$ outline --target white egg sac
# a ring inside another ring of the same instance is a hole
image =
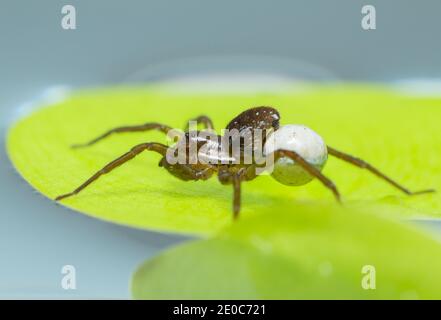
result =
[[[306,126],[300,125],[291,125],[283,126],[268,136],[264,148],[265,155],[269,155],[276,150],[285,150],[294,151],[309,163],[318,169],[322,170],[327,160],[328,156],[326,144],[318,134]],[[289,157],[280,157],[269,169],[273,178],[286,185],[296,186],[303,185],[311,181],[314,177],[309,174],[306,170]]]

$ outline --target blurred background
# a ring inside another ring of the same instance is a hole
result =
[[[343,0],[213,1],[70,0],[15,1],[2,0],[0,4],[0,103],[2,146],[0,153],[0,298],[129,298],[128,284],[131,273],[139,263],[169,246],[189,238],[128,229],[92,219],[60,207],[37,194],[14,171],[5,153],[4,136],[14,117],[53,87],[78,88],[147,80],[168,76],[180,68],[189,70],[207,67],[213,60],[219,69],[233,61],[246,61],[251,55],[256,66],[261,62],[276,73],[288,70],[291,75],[313,80],[380,82],[412,84],[412,89],[422,84],[440,96],[441,62],[440,20],[441,4],[439,0],[412,1],[408,0]],[[62,265],[73,264],[77,271],[77,289],[65,291],[60,285]],[[376,30],[365,31],[361,27],[361,9],[366,3],[376,7]],[[61,8],[68,3],[76,8],[76,30],[64,30],[61,26]]]

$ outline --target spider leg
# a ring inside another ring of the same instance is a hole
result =
[[[368,163],[361,159],[354,157],[350,155],[336,150],[328,146],[327,148],[329,154],[335,156],[335,157],[361,168],[366,169],[381,179],[382,179],[403,192],[408,195],[414,195],[434,192],[436,191],[433,189],[422,190],[414,192],[411,191],[406,188],[390,178]]]
[[[242,179],[245,173],[246,173],[246,169],[242,168],[232,176],[233,190],[233,219],[237,220],[240,211],[241,203],[241,185]]]
[[[241,182],[244,180],[250,180],[255,178],[255,176],[251,176],[247,178],[247,168],[243,167],[238,170],[227,166],[225,166],[218,169],[218,179],[221,184],[226,185],[232,184],[233,188],[233,219],[237,219],[240,211],[241,203]]]
[[[189,122],[192,121],[203,124],[206,129],[214,130],[214,126],[212,121],[208,116],[204,115],[201,115],[197,117],[189,120],[186,124],[185,128],[185,132],[187,132],[189,129]]]
[[[237,171],[238,172],[232,173],[231,174],[231,181],[233,185],[233,219],[236,220],[239,216],[240,209],[241,195],[241,189],[242,181],[245,180],[250,180],[255,178],[255,176],[247,178],[247,168],[242,168]],[[223,177],[224,180],[227,177]]]
[[[167,134],[172,128],[166,125],[158,123],[153,122],[151,123],[146,123],[141,125],[127,126],[120,127],[114,128],[106,132],[94,139],[86,143],[82,144],[76,144],[71,147],[76,148],[84,147],[92,145],[101,140],[109,136],[114,133],[134,132],[138,132],[152,130],[157,130]]]
[[[72,192],[59,196],[54,200],[58,201],[71,196],[77,194],[101,176],[109,172],[123,164],[128,161],[132,159],[143,151],[145,150],[154,151],[164,156],[167,151],[167,146],[159,143],[142,143],[134,147],[129,151],[106,165],[102,169],[98,171],[92,176]]]
[[[322,182],[324,186],[330,189],[333,193],[338,202],[341,202],[340,194],[334,183],[330,179],[325,176],[316,168],[310,164],[298,154],[296,152],[287,150],[278,150],[274,152],[274,159],[277,159],[281,157],[286,156],[292,159],[297,163],[310,174],[315,177]]]

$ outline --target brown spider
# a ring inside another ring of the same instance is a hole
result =
[[[239,153],[233,156],[231,147],[222,148],[226,135],[214,135],[215,139],[210,139],[199,136],[200,131],[186,129],[180,136],[175,146],[169,147],[161,143],[151,142],[138,144],[129,151],[106,165],[72,192],[58,196],[55,200],[60,200],[78,193],[100,177],[135,157],[145,150],[153,151],[162,155],[159,165],[176,177],[184,181],[195,180],[208,180],[215,172],[223,185],[232,184],[234,189],[233,202],[233,208],[234,218],[237,218],[240,208],[241,182],[255,179],[258,175],[258,170],[270,167],[272,176],[278,181],[287,185],[303,185],[316,178],[332,191],[337,200],[340,201],[340,195],[334,183],[321,173],[329,154],[357,166],[368,170],[408,195],[412,195],[433,192],[433,189],[412,192],[385,175],[371,165],[360,159],[336,150],[326,145],[320,136],[307,127],[298,125],[288,125],[279,127],[280,116],[277,110],[271,107],[262,106],[246,110],[230,121],[226,128],[231,131],[236,130],[239,134],[239,138],[229,135],[227,141],[232,142],[239,140]],[[90,146],[114,133],[147,131],[148,130],[158,130],[166,134],[173,130],[169,126],[157,123],[147,123],[142,125],[119,127],[108,131],[100,136],[85,144],[72,146],[77,147]],[[245,162],[247,146],[254,150],[258,140],[245,140],[244,133],[261,129],[263,133],[261,141],[264,151],[265,161],[257,161],[257,157],[252,156],[251,161]],[[209,131],[214,129],[212,121],[206,116],[202,115],[192,120],[202,125]],[[170,161],[170,155],[176,156],[179,150],[184,150],[185,158],[188,162],[183,163]],[[195,150],[199,156],[196,161],[190,162],[191,152],[190,147],[192,143],[197,146]],[[202,158],[211,158],[212,162],[202,161]],[[272,159],[270,166],[268,159]]]

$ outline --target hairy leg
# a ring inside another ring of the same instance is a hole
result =
[[[310,164],[298,154],[296,152],[287,150],[278,150],[274,152],[274,159],[276,160],[281,157],[288,157],[292,159],[297,163],[310,174],[315,177],[322,182],[324,186],[330,189],[333,193],[338,202],[341,202],[340,195],[334,183],[330,179],[325,176],[316,168]]]
[[[422,190],[414,192],[411,191],[406,188],[390,178],[368,163],[361,159],[354,157],[350,155],[336,150],[328,146],[328,153],[342,160],[364,169],[366,169],[378,177],[384,180],[393,186],[405,193],[405,194],[412,195],[427,193],[433,192],[436,190],[432,189]]]
[[[214,130],[214,126],[212,121],[209,117],[204,115],[201,115],[197,117],[189,120],[186,124],[185,128],[185,132],[187,132],[189,129],[189,123],[190,121],[194,121],[198,123],[201,123],[205,128],[206,129]]]
[[[98,171],[92,176],[72,192],[59,196],[54,200],[58,201],[71,196],[77,194],[101,176],[109,172],[130,160],[145,150],[154,151],[164,156],[167,151],[167,146],[159,143],[144,143],[136,146],[126,153],[109,163],[100,170]]]
[[[242,181],[254,179],[256,177],[253,173],[254,168],[248,167],[243,167],[238,170],[237,169],[226,166],[222,167],[218,170],[218,178],[220,182],[224,185],[232,184],[233,188],[233,218],[237,219],[240,211],[241,203],[241,185]]]
[[[245,176],[246,170],[244,167],[237,172],[233,175],[232,179],[233,183],[233,219],[237,220],[240,211],[241,203],[241,183],[243,180]]]
[[[137,132],[152,130],[157,130],[167,134],[172,128],[166,125],[158,123],[144,123],[146,124],[130,126],[125,126],[114,128],[106,132],[94,139],[84,144],[76,144],[71,147],[76,148],[84,147],[92,145],[114,133]]]

